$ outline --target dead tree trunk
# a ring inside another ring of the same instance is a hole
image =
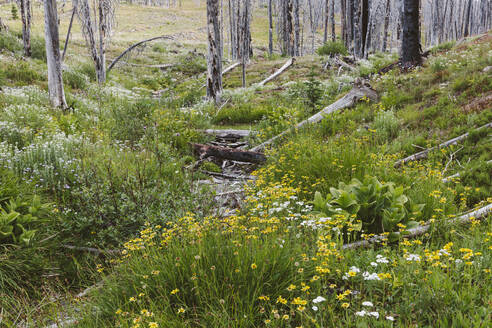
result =
[[[30,0],[19,0],[22,24],[22,35],[24,51],[24,55],[27,57],[31,57],[31,40],[30,36],[31,28],[31,13],[30,9],[31,7]]]
[[[45,39],[48,73],[48,86],[50,101],[52,106],[64,109],[67,107],[64,91],[62,75],[60,51],[59,48],[59,40],[58,21],[56,5],[56,0],[44,0],[44,7],[45,29]]]
[[[269,55],[272,55],[273,53],[273,25],[272,6],[272,0],[268,0],[268,7],[269,25]]]
[[[325,0],[324,25],[323,43],[325,43],[327,42],[328,34],[329,16],[329,0]]]
[[[71,30],[73,25],[73,21],[76,14],[77,8],[75,2],[73,9],[70,22],[69,25],[66,38],[65,41],[63,52],[61,60],[63,62],[65,57],[68,46],[71,33]]]
[[[383,39],[382,50],[384,52],[386,52],[387,48],[388,32],[390,17],[390,4],[391,6],[390,0],[386,0],[386,3],[384,21]]]
[[[207,18],[208,22],[207,26],[208,32],[208,55],[207,62],[208,66],[207,77],[207,96],[215,101],[215,103],[219,103],[222,90],[222,59],[220,53],[220,29],[218,16],[219,12],[219,4],[218,0],[207,0]]]
[[[463,35],[464,37],[468,37],[470,33],[470,22],[471,14],[472,0],[468,0],[468,3],[465,16],[464,25]]]
[[[403,30],[401,54],[401,59],[402,67],[411,67],[417,65],[421,65],[422,61],[421,53],[420,38],[419,11],[419,4],[420,0],[404,0],[403,17]]]
[[[333,42],[335,42],[336,38],[335,21],[335,0],[332,0],[331,3],[331,9],[330,13],[331,21],[331,37]]]

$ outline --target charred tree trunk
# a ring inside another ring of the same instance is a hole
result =
[[[293,44],[294,50],[293,55],[295,56],[299,56],[301,55],[300,50],[300,46],[301,42],[300,41],[301,37],[300,28],[300,20],[299,5],[299,1],[301,0],[294,0],[293,8],[294,26],[294,46]]]
[[[19,0],[22,24],[22,35],[24,51],[24,55],[27,57],[31,57],[31,39],[30,35],[31,29],[31,13],[30,9],[31,7],[30,0]]]
[[[404,0],[403,17],[403,29],[401,55],[401,62],[402,66],[408,68],[422,63],[420,44],[419,8],[419,0]]]
[[[207,96],[215,101],[215,103],[219,103],[222,90],[222,66],[220,52],[220,40],[219,11],[219,0],[207,0],[207,18],[208,22],[207,26],[208,30],[208,55],[207,62],[208,66],[207,83]]]
[[[387,48],[388,32],[390,17],[390,0],[386,0],[386,4],[384,22],[383,38],[382,51],[385,52],[386,52]]]
[[[470,24],[471,16],[472,0],[468,0],[468,3],[465,16],[464,25],[463,35],[464,37],[468,37],[470,34]]]
[[[97,79],[99,83],[104,83],[106,80],[106,62],[105,58],[106,54],[105,53],[106,47],[105,43],[107,35],[106,36],[107,30],[105,12],[103,8],[103,1],[99,0],[98,8],[99,14],[99,69],[95,71],[97,75]]]
[[[335,42],[336,38],[335,21],[335,0],[332,0],[331,3],[331,9],[330,13],[331,23],[331,37],[333,42]]]
[[[44,7],[45,29],[45,39],[48,73],[48,86],[50,102],[52,106],[64,109],[67,107],[64,91],[62,75],[60,50],[59,45],[58,16],[57,18],[56,0],[44,0]]]
[[[328,38],[328,34],[329,16],[329,0],[325,0],[324,19],[324,30],[323,39],[323,43],[326,43]]]

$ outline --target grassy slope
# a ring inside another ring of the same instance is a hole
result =
[[[195,128],[241,124],[261,132],[255,142],[268,138],[336,99],[354,77],[319,70],[324,59],[316,56],[300,59],[295,67],[266,89],[225,92],[231,100],[220,112],[200,100],[199,81],[187,80],[203,69],[203,59],[189,56],[188,51],[203,43],[203,33],[197,33],[202,12],[187,5],[181,20],[182,11],[121,6],[117,33],[109,54],[114,55],[130,42],[157,34],[144,26],[132,31],[134,14],[154,21],[161,33],[184,33],[192,40],[183,48],[172,42],[148,49],[136,60],[143,63],[183,61],[182,65],[172,72],[127,67],[115,71],[101,92],[88,77],[92,74],[86,60],[83,42],[76,29],[68,63],[71,69],[66,75],[69,101],[76,111],[63,116],[47,107],[45,65],[40,59],[20,64],[19,54],[2,53],[0,80],[13,90],[0,95],[1,108],[15,109],[12,117],[2,113],[2,121],[24,122],[18,118],[29,114],[30,131],[9,135],[8,141],[45,147],[53,141],[63,146],[53,149],[54,163],[38,157],[16,157],[13,169],[19,173],[26,168],[39,167],[34,181],[45,180],[34,191],[55,202],[61,212],[57,222],[49,227],[75,243],[98,247],[113,246],[132,236],[147,221],[154,227],[182,216],[186,210],[196,211],[199,217],[207,213],[207,203],[189,192],[192,180],[199,178],[180,169],[190,161],[187,141],[202,141]],[[319,250],[324,232],[312,232],[282,219],[290,214],[284,211],[257,221],[251,219],[259,216],[254,202],[243,214],[249,219],[232,218],[226,225],[233,228],[225,238],[220,238],[222,226],[199,221],[194,227],[203,232],[203,242],[180,232],[165,256],[144,237],[146,247],[123,261],[108,276],[110,286],[88,300],[102,311],[81,326],[132,326],[133,319],[159,323],[163,326],[230,326],[260,326],[270,319],[273,326],[335,326],[339,325],[390,326],[393,322],[356,317],[354,313],[362,309],[362,301],[371,300],[382,317],[390,314],[403,325],[482,326],[489,316],[490,237],[482,232],[491,230],[489,221],[472,229],[436,230],[416,243],[357,252],[338,252],[339,239],[332,255]],[[485,38],[429,59],[425,68],[409,74],[391,72],[374,83],[382,97],[378,104],[362,104],[284,141],[270,153],[269,163],[258,173],[261,178],[254,191],[271,192],[270,197],[256,201],[266,207],[276,207],[293,195],[304,201],[311,200],[316,189],[326,194],[331,186],[368,175],[409,187],[406,196],[427,206],[420,220],[441,219],[486,200],[491,194],[490,167],[482,164],[491,157],[489,136],[477,135],[462,148],[434,155],[427,161],[398,170],[391,168],[394,160],[462,133],[491,120],[490,101],[478,106],[466,107],[491,94],[490,76],[481,71],[491,63],[490,38]],[[88,280],[87,285],[97,279],[92,260],[87,263],[70,259],[73,254],[58,250],[52,259],[50,251],[36,269],[37,283],[64,286],[45,274],[60,274],[72,283]],[[284,59],[268,61],[257,57],[248,70],[248,83],[257,82],[281,65]],[[383,283],[365,283],[359,273],[353,281],[341,279],[352,265],[373,272],[391,274]],[[450,241],[453,259],[433,259],[416,263],[406,262],[404,250],[421,256],[443,248]],[[321,89],[324,96],[311,109],[307,104],[307,83],[312,66],[322,84],[313,87]],[[311,300],[320,294],[327,299],[315,312],[309,302],[301,312],[293,302],[295,297]],[[40,303],[45,312],[35,319],[47,320],[61,316],[57,303]],[[57,164],[72,159],[76,164],[58,169],[62,176],[58,178],[36,165]],[[440,181],[445,167],[444,175],[471,170],[460,182],[444,186]],[[159,100],[133,100],[170,85],[172,93]],[[23,307],[31,301],[28,288],[7,307]],[[392,265],[370,268],[378,253],[387,257]],[[237,87],[240,82],[238,70],[225,79],[226,86]],[[335,296],[349,289],[358,291],[340,302]],[[373,69],[391,58],[374,58],[369,66]],[[478,259],[470,265],[454,261],[465,256]],[[265,43],[265,34],[258,25],[255,40]],[[170,24],[162,24],[155,10],[169,16]],[[287,209],[296,214],[303,208],[293,204]],[[231,251],[217,254],[216,249],[237,249],[238,255]],[[280,296],[288,300],[287,306],[275,302]],[[304,237],[283,231],[289,226]],[[250,235],[242,232],[242,225],[252,228]],[[285,291],[290,284],[297,285],[294,293]],[[42,24],[35,24],[35,34],[41,34]],[[180,108],[192,106],[197,111],[183,112]],[[62,31],[70,16],[62,15]],[[74,192],[70,193],[64,187],[69,180]],[[286,239],[287,245],[281,249],[277,241]],[[316,266],[331,270],[321,275]],[[224,281],[229,281],[229,289],[220,289]],[[76,138],[87,138],[79,148]],[[1,6],[4,18],[10,7]],[[35,107],[22,109],[27,101]],[[9,158],[6,151],[2,148],[2,158]],[[183,270],[176,269],[179,257]],[[150,318],[143,309],[155,312]],[[311,288],[301,292],[302,283]],[[24,88],[34,84],[42,89]],[[120,307],[124,316],[114,314]],[[55,264],[63,268],[51,271]],[[176,313],[181,306],[186,313]],[[178,54],[168,52],[176,47]],[[178,287],[178,294],[169,294]]]

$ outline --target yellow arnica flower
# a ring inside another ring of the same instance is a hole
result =
[[[178,293],[179,291],[179,289],[177,288],[173,290],[172,290],[170,294],[173,295]]]
[[[251,269],[255,270],[257,267],[258,266],[254,263],[252,264],[251,265]]]
[[[180,307],[177,312],[179,314],[186,312],[185,311],[185,309],[181,307]]]
[[[289,315],[286,314],[282,316],[283,321],[284,320],[288,320],[289,319]]]
[[[287,300],[283,298],[281,297],[283,296],[279,296],[276,301],[276,303],[286,304],[287,302]]]
[[[342,308],[347,308],[351,305],[350,304],[345,302],[344,304],[343,302],[342,306],[341,304]]]
[[[157,328],[160,326],[155,322],[149,322],[149,328]]]

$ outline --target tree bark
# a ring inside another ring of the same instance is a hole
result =
[[[24,52],[25,57],[31,57],[31,39],[30,35],[31,29],[31,13],[30,9],[31,7],[30,0],[19,0],[22,24],[22,33]]]
[[[326,43],[328,38],[328,34],[329,16],[329,0],[325,0],[325,9],[324,15],[325,13],[324,20],[324,30],[323,39],[323,43]]]
[[[331,9],[330,13],[331,21],[331,37],[333,42],[337,41],[336,40],[336,36],[335,21],[335,0],[332,0],[331,3]]]
[[[272,55],[273,53],[273,25],[272,6],[272,0],[268,0],[268,7],[269,25],[269,55]]]
[[[384,22],[383,39],[382,52],[386,52],[387,48],[388,32],[390,17],[390,4],[391,6],[390,0],[386,0],[386,6],[385,11]]]
[[[194,153],[202,159],[209,157],[214,157],[220,159],[232,160],[242,162],[246,162],[259,164],[266,161],[266,156],[262,153],[250,151],[246,151],[224,147],[214,146],[210,145],[206,145],[193,143],[192,146]]]
[[[220,55],[220,28],[218,19],[219,9],[219,4],[218,0],[207,0],[208,40],[207,77],[207,96],[215,101],[216,104],[219,103],[222,91],[222,59]]]
[[[403,17],[403,28],[401,56],[401,60],[403,68],[407,68],[422,64],[420,40],[419,11],[419,4],[420,0],[404,0]]]
[[[59,38],[58,21],[56,5],[56,0],[44,0],[45,35],[45,40],[48,71],[48,86],[50,101],[52,106],[64,109],[67,107],[64,91],[62,75],[60,50],[59,45]]]
[[[262,81],[257,85],[262,86],[273,80],[283,73],[285,71],[291,66],[295,63],[295,59],[296,58],[292,57],[278,70],[273,74],[269,76],[269,77]]]
[[[77,10],[76,6],[74,5],[70,21],[65,42],[62,56],[61,61],[64,62],[64,60],[68,46],[72,27],[74,18],[76,14],[76,10]]]

